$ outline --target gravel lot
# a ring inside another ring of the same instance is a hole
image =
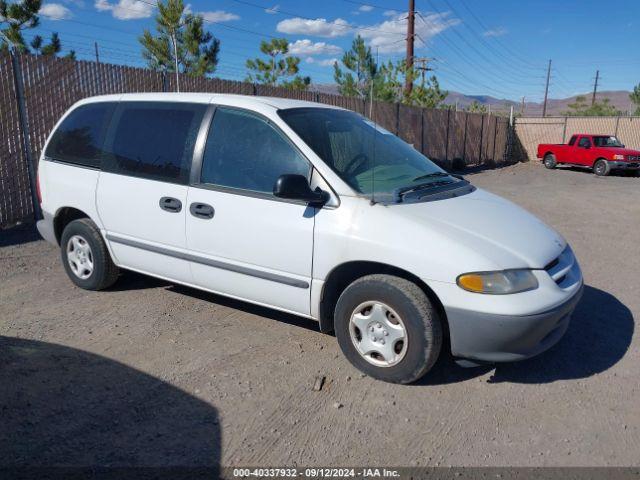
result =
[[[521,204],[561,232],[570,242],[583,267],[587,288],[568,332],[559,345],[537,358],[520,363],[470,369],[459,368],[446,353],[421,383],[408,386],[385,384],[360,375],[341,355],[334,337],[321,334],[311,321],[126,272],[108,292],[92,293],[73,287],[60,264],[58,250],[42,241],[29,228],[0,233],[0,457],[5,465],[255,465],[259,466],[326,465],[579,466],[634,466],[640,465],[640,343],[634,334],[635,318],[640,318],[640,179],[620,176],[601,178],[576,170],[548,171],[536,165],[523,164],[467,176],[473,183]],[[312,389],[316,375],[327,376],[321,392]]]

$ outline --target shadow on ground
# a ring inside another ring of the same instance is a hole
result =
[[[20,225],[4,230],[0,230],[0,247],[5,247],[22,244],[39,240],[42,238],[36,230],[35,224],[31,223]]]
[[[0,464],[3,468],[19,466],[23,467],[52,466],[130,467],[139,466],[159,468],[158,475],[166,479],[162,469],[168,467],[205,467],[211,478],[216,478],[219,470],[221,435],[216,408],[167,383],[108,358],[56,344],[0,336]]]
[[[245,312],[257,316],[264,317],[270,321],[276,321],[284,323],[314,331],[319,333],[319,325],[316,321],[303,317],[295,315],[239,300],[176,284],[169,287],[169,290],[177,293],[201,300],[214,303]]]
[[[634,331],[634,319],[630,310],[613,295],[593,287],[586,286],[582,298],[575,311],[568,329],[561,341],[545,353],[531,359],[520,362],[498,364],[494,367],[463,368],[454,363],[450,353],[444,353],[432,370],[417,385],[434,385],[460,382],[485,374],[495,368],[494,374],[489,378],[490,383],[506,382],[523,383],[547,383],[560,380],[585,378],[607,370],[621,360],[629,348]]]

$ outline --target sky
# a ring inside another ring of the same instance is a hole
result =
[[[417,0],[415,56],[430,59],[428,64],[445,89],[472,95],[485,95],[514,100],[539,101],[543,98],[548,61],[552,59],[550,98],[561,98],[592,91],[596,70],[600,71],[599,90],[630,90],[640,82],[640,0],[558,0],[517,1],[509,0]],[[206,27],[222,42],[218,68],[214,76],[242,81],[246,76],[245,60],[259,55],[259,41],[285,37],[290,43],[290,52],[301,58],[301,74],[310,76],[314,83],[333,83],[333,62],[341,58],[359,33],[381,61],[404,59],[408,0],[321,0],[185,0],[189,10],[204,16]],[[78,59],[95,60],[94,42],[98,43],[101,62],[144,66],[137,38],[145,28],[154,29],[156,13],[155,0],[44,0],[41,12],[41,26],[24,34],[28,40],[38,33],[46,38],[54,31],[59,33],[65,51],[74,49]]]

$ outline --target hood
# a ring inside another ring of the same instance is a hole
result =
[[[626,148],[618,147],[598,147],[611,152],[612,154],[631,155],[635,156],[640,155],[640,150],[635,150]]]
[[[401,206],[400,211],[414,221],[433,231],[450,241],[485,259],[483,263],[495,265],[495,269],[524,268],[542,268],[559,256],[566,246],[566,242],[562,236],[527,211],[511,202],[491,193],[478,189],[472,193],[455,198],[438,201],[414,203]]]

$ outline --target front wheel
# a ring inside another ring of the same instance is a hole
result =
[[[426,294],[415,284],[405,279],[389,275],[368,275],[355,281],[344,290],[336,305],[334,324],[336,335],[342,352],[354,366],[369,376],[392,383],[411,383],[426,374],[437,360],[442,345],[442,329],[441,320]]]
[[[113,263],[106,245],[95,223],[87,218],[71,221],[65,228],[61,237],[61,253],[63,265],[67,274],[73,283],[79,287],[88,290],[101,290],[109,287],[114,284],[118,276],[118,267]]]
[[[596,176],[607,176],[610,172],[610,166],[608,162],[604,159],[600,159],[595,162],[595,163],[593,167],[593,170]]]

